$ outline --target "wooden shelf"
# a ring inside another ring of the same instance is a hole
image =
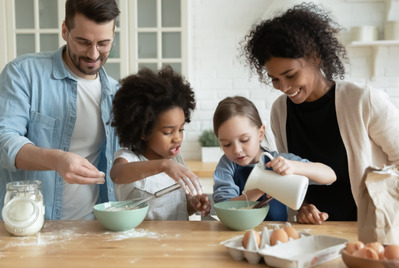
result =
[[[213,174],[216,168],[217,164],[217,162],[204,162],[200,161],[186,160],[185,162],[192,172],[201,178],[213,178]]]
[[[351,42],[349,46],[354,47],[378,46],[395,46],[399,45],[399,40],[377,40],[375,41],[367,41],[369,42],[357,41]]]
[[[382,64],[380,60],[378,60],[382,57],[380,56],[386,54],[387,47],[392,46],[399,46],[399,40],[378,40],[374,41],[370,41],[366,42],[360,41],[354,41],[349,44],[349,47],[355,48],[364,47],[370,47],[372,50],[372,79],[373,79],[384,74],[378,73],[381,70]]]

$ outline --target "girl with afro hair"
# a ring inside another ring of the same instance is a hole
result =
[[[115,128],[122,148],[115,153],[113,166],[111,170],[111,178],[115,184],[115,195],[117,200],[138,199],[143,199],[154,193],[175,183],[179,183],[181,188],[161,197],[149,200],[149,210],[145,220],[188,220],[188,216],[197,211],[201,211],[203,216],[209,214],[211,204],[208,196],[202,193],[202,187],[198,179],[185,165],[179,152],[183,138],[184,124],[190,122],[190,116],[196,105],[194,93],[189,84],[168,65],[156,73],[148,69],[142,69],[137,74],[128,76],[121,81],[121,87],[116,94],[113,103],[113,119],[112,124]]]
[[[360,199],[361,181],[366,168],[372,165],[380,167],[399,163],[399,113],[384,92],[343,80],[345,72],[343,61],[347,59],[345,49],[336,36],[341,29],[332,19],[329,13],[319,6],[311,3],[302,3],[291,8],[280,15],[263,21],[253,27],[245,39],[243,53],[250,68],[258,74],[260,80],[267,83],[271,80],[272,86],[283,93],[274,103],[271,110],[271,126],[279,153],[293,153],[314,162],[321,162],[331,167],[337,175],[337,181],[330,186],[316,185],[309,186],[305,202],[297,213],[297,220],[301,223],[321,223],[328,219],[335,221],[357,221],[357,203]]]

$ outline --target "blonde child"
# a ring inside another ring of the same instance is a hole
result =
[[[135,75],[131,75],[121,81],[121,87],[115,96],[113,103],[113,119],[112,124],[116,129],[122,149],[115,153],[113,166],[111,170],[111,178],[115,184],[115,195],[118,201],[135,198],[142,199],[156,192],[177,182],[181,185],[180,189],[158,198],[152,199],[149,203],[149,210],[145,220],[187,220],[189,215],[201,210],[203,217],[210,212],[210,201],[206,194],[202,194],[202,187],[198,179],[185,165],[179,152],[183,138],[184,124],[190,122],[191,111],[195,108],[194,92],[188,83],[169,66],[167,66],[156,73],[148,69],[143,69]]]
[[[230,200],[246,200],[259,201],[267,198],[265,193],[257,189],[247,191],[246,196],[242,194],[247,178],[254,166],[259,160],[261,153],[267,150],[260,145],[265,138],[265,127],[254,104],[249,100],[243,97],[237,96],[235,97],[227,97],[219,103],[214,114],[213,121],[214,131],[225,154],[220,160],[214,173],[214,191],[213,196],[215,203]],[[318,163],[313,163],[292,154],[279,154],[276,152],[269,152],[274,158],[273,160],[265,159],[266,167],[282,175],[295,174],[306,176],[314,183],[325,184],[330,184],[336,180],[336,176],[333,170],[324,164]],[[276,200],[271,200],[268,214],[265,220],[282,221],[287,221],[287,207]]]

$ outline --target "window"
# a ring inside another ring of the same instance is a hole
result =
[[[108,74],[118,80],[123,77],[136,72],[143,67],[148,67],[155,70],[169,64],[179,73],[187,74],[187,0],[116,0],[121,12],[116,24],[114,45],[111,51],[107,62],[104,66]],[[5,20],[0,20],[0,29],[5,29],[5,40],[0,42],[0,72],[7,62],[22,54],[56,50],[65,43],[61,35],[61,26],[65,16],[65,0],[8,0],[0,3],[0,8],[4,7],[0,14],[5,16]]]
[[[137,0],[137,56],[138,69],[145,67],[155,70],[167,65],[171,65],[175,70],[181,73],[186,73],[186,66],[185,62],[187,47],[186,48],[187,28],[182,26],[187,24],[186,19],[182,14],[182,10],[186,10],[186,2],[178,0]]]

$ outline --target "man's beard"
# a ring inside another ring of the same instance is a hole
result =
[[[80,63],[80,62],[85,60],[86,59],[92,60],[89,58],[76,55],[78,54],[73,54],[71,50],[67,48],[67,52],[70,59],[75,68],[80,72],[86,75],[95,75],[99,70],[103,66],[107,59],[108,58],[101,55],[96,59],[102,62],[98,68],[83,68]]]

